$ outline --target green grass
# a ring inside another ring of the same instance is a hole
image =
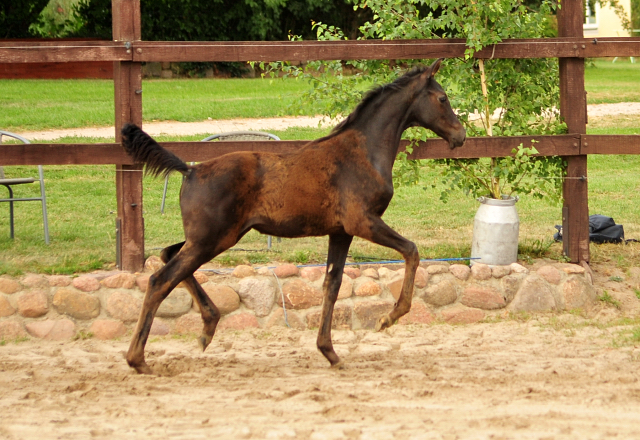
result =
[[[173,79],[169,80],[153,79],[143,81],[143,112],[145,121],[159,120],[200,121],[208,119],[253,118],[275,117],[288,114],[287,108],[298,94],[308,87],[305,82],[292,79],[270,79]],[[27,131],[94,126],[114,125],[114,101],[113,80],[0,80],[0,109],[0,127],[8,131]]]
[[[592,104],[626,102],[640,102],[640,63],[630,63],[628,58],[622,58],[613,63],[611,59],[606,59],[596,60],[592,63],[588,63],[585,72],[585,87],[587,91],[587,98],[588,104]]]

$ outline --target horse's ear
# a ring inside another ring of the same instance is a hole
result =
[[[444,59],[443,58],[439,58],[431,65],[429,69],[431,72],[430,77],[433,77],[438,71],[442,62]]]

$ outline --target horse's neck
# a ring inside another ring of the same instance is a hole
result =
[[[406,129],[408,104],[402,100],[400,93],[395,93],[391,96],[381,100],[368,111],[362,112],[360,124],[361,131],[365,134],[369,160],[372,164],[384,177],[390,181],[394,162],[396,157],[402,133]]]

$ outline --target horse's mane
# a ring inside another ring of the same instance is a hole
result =
[[[379,86],[367,92],[361,101],[356,107],[344,120],[334,127],[329,136],[337,134],[345,130],[348,125],[357,119],[363,108],[367,107],[381,95],[387,91],[393,91],[401,89],[417,76],[423,73],[428,68],[425,66],[419,66],[412,69],[391,83]]]

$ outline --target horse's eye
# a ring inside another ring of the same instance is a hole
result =
[[[447,97],[445,96],[441,96],[440,98],[439,96],[439,100],[441,103],[445,103],[447,101]]]

